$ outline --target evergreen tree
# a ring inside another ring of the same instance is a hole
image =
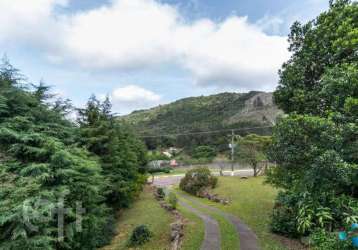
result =
[[[0,249],[8,250],[51,249],[95,249],[109,241],[113,231],[113,211],[106,205],[103,193],[107,184],[97,159],[84,149],[78,148],[75,143],[76,127],[70,122],[65,119],[62,112],[43,101],[49,96],[47,87],[43,85],[31,92],[31,87],[24,82],[17,71],[6,61],[0,70],[0,219]],[[82,230],[78,230],[76,222],[76,212],[78,208],[78,201],[85,210],[82,220]],[[60,211],[64,211],[63,232],[63,237],[58,236],[58,220]]]
[[[144,145],[137,139],[127,126],[119,123],[111,113],[111,104],[108,97],[102,102],[98,101],[95,96],[91,96],[85,109],[80,109],[78,121],[80,125],[80,139],[83,145],[91,152],[97,155],[100,159],[104,175],[109,183],[106,194],[108,204],[115,207],[126,207],[131,203],[133,199],[141,189],[145,179],[143,175],[144,171],[143,167],[146,163],[145,150]]]

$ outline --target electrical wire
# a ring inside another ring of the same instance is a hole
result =
[[[272,124],[271,126],[252,127],[248,128],[227,129],[215,130],[208,131],[194,132],[190,132],[176,133],[170,134],[152,135],[147,135],[149,136],[144,135],[140,135],[137,137],[142,138],[151,138],[170,137],[174,137],[190,135],[191,135],[212,134],[225,132],[240,131],[244,131],[258,129],[269,128],[273,128]]]

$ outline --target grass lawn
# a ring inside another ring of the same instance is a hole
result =
[[[229,198],[232,202],[227,206],[215,203],[205,199],[196,198],[201,202],[213,206],[230,213],[238,217],[250,227],[257,235],[262,249],[267,250],[276,250],[287,249],[278,239],[278,237],[270,233],[269,226],[274,200],[277,194],[277,190],[268,185],[263,185],[264,177],[251,178],[247,179],[240,179],[240,177],[219,177],[218,187],[212,192],[219,194],[220,196]]]
[[[117,226],[117,234],[110,245],[101,249],[104,250],[116,250],[127,249],[126,244],[133,229],[140,224],[146,224],[154,234],[151,241],[137,249],[150,250],[156,249],[161,250],[170,249],[170,225],[174,220],[173,216],[168,212],[164,210],[154,198],[150,187],[146,186],[144,191],[139,198],[130,209],[124,210],[119,219]]]

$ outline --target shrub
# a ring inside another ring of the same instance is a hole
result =
[[[195,148],[192,154],[193,158],[198,159],[207,159],[211,160],[216,156],[216,152],[215,149],[209,146],[197,146],[199,147]]]
[[[213,176],[208,168],[202,168],[196,168],[191,170],[186,173],[185,177],[181,179],[180,184],[180,189],[194,195],[197,195],[198,193],[206,188],[210,187],[211,188],[215,188],[218,182],[217,177]]]
[[[293,237],[297,237],[299,234],[297,228],[296,216],[297,212],[296,213],[295,203],[298,201],[296,196],[287,192],[281,192],[277,195],[275,206],[273,210],[272,220],[271,225],[271,229],[274,233],[278,233]]]
[[[350,240],[339,240],[339,239],[336,233],[333,233],[327,232],[323,230],[318,230],[316,231],[310,235],[310,244],[312,245],[312,249],[317,250],[353,250],[354,248]]]
[[[128,246],[132,247],[135,246],[143,245],[145,243],[149,241],[152,236],[152,233],[146,225],[140,225],[135,228],[132,233],[128,243]]]
[[[173,209],[176,209],[177,205],[177,197],[175,193],[171,192],[168,197],[168,201],[169,203]]]
[[[156,189],[156,196],[161,199],[164,199],[165,197],[165,193],[163,188],[160,187]]]

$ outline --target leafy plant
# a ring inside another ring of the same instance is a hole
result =
[[[156,194],[159,199],[164,199],[165,197],[165,193],[163,188],[159,187],[156,189]]]
[[[129,247],[139,246],[144,244],[150,240],[153,234],[146,225],[139,225],[141,226],[137,226],[133,231],[130,237],[128,244]]]
[[[310,237],[310,244],[314,250],[354,250],[354,248],[351,243],[350,241],[346,240],[344,241],[339,239],[336,233],[326,232],[328,231],[322,230],[317,230],[311,234]]]
[[[172,192],[170,192],[168,196],[168,201],[172,208],[175,209],[176,209],[178,200],[176,194]]]
[[[358,12],[358,5],[357,1],[341,0],[331,0],[329,10],[321,14],[315,19],[305,24],[296,22],[292,25],[289,40],[292,56],[283,66],[279,73],[280,77],[279,85],[274,94],[274,98],[279,107],[286,112],[287,116],[279,120],[274,129],[271,146],[268,154],[270,160],[276,162],[277,166],[270,170],[268,176],[268,182],[284,190],[280,197],[286,196],[290,202],[281,208],[278,199],[276,206],[279,216],[273,216],[273,225],[281,230],[283,234],[292,232],[290,227],[279,227],[282,220],[287,225],[296,225],[297,235],[306,235],[318,229],[324,229],[331,232],[357,220],[358,184],[357,179],[358,151],[357,101],[358,97],[358,70],[356,49],[358,45],[358,40],[350,35],[357,32],[357,23],[353,22]]]
[[[209,146],[199,146],[195,148],[192,154],[193,158],[198,159],[204,159],[213,160],[216,155],[215,149]]]
[[[201,167],[203,168],[197,168],[190,170],[186,173],[185,177],[181,179],[180,184],[180,188],[185,191],[191,194],[196,195],[201,191],[206,188],[215,188],[217,184],[218,180],[217,177],[213,176],[208,168],[207,168]]]

